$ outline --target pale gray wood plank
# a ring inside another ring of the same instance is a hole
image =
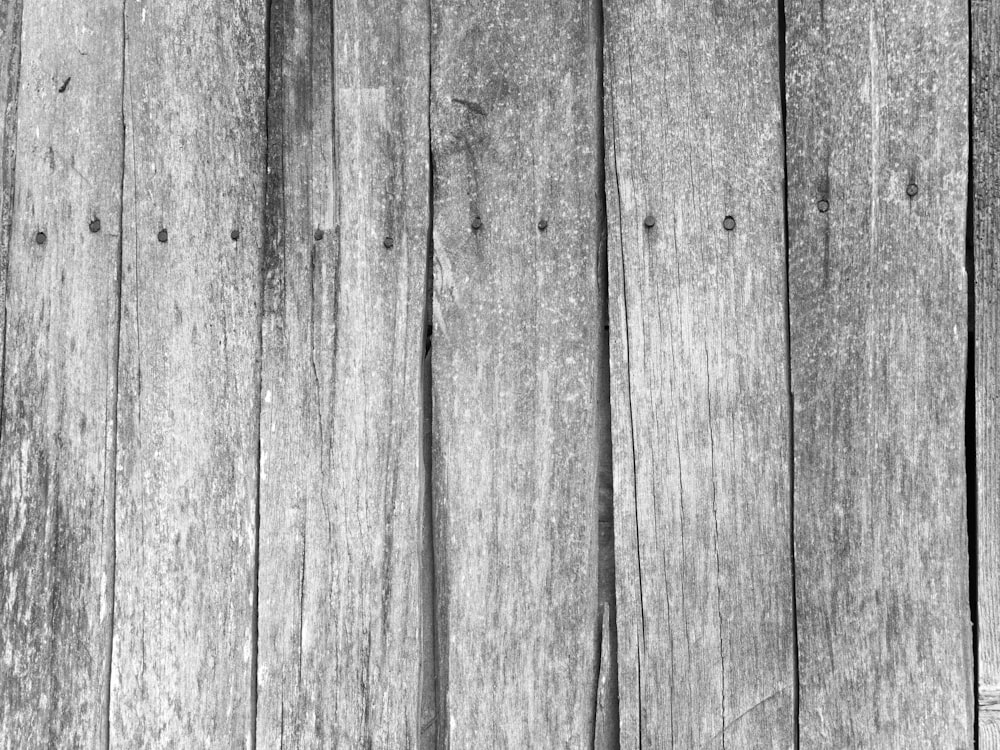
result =
[[[116,604],[112,670],[111,743],[117,747],[248,747],[252,742],[253,612],[258,462],[261,257],[263,216],[265,71],[265,0],[190,0],[159,4],[127,0],[125,11],[126,44],[124,220],[118,457]]]
[[[433,490],[437,578],[442,740],[449,747],[585,747],[593,740],[601,619],[597,593],[597,491],[595,396],[598,313],[596,265],[600,242],[597,56],[600,48],[595,6],[591,2],[506,0],[491,5],[451,0],[432,3],[432,58],[431,136],[434,171]]]
[[[800,670],[800,736],[804,748],[970,747],[972,739],[971,658],[963,414],[966,370],[966,281],[964,264],[967,169],[968,7],[956,0],[806,2],[790,0],[787,5],[787,100],[792,380],[795,409],[795,538]]]
[[[41,0],[24,4],[6,2],[0,13],[0,94],[3,98],[3,234],[1,251],[7,268],[3,405],[0,450],[0,748],[102,746],[106,722],[107,673],[110,639],[114,488],[114,439],[122,157],[121,84],[122,33],[120,3],[101,0],[87,3]],[[19,88],[15,149],[11,94]],[[88,228],[95,218],[101,221],[100,232]],[[16,55],[21,45],[19,86]],[[8,204],[13,175],[14,201]]]
[[[259,747],[416,747],[419,733],[421,646],[420,563],[423,540],[423,488],[421,476],[421,379],[427,243],[429,235],[428,62],[429,22],[426,3],[400,0],[389,7],[375,2],[286,2],[274,7],[271,57],[270,174],[265,289],[261,494]]]
[[[794,648],[789,469],[789,398],[787,382],[782,136],[776,7],[767,3],[635,3],[610,0],[605,3],[605,64],[611,386],[621,732],[621,747],[733,748],[791,748],[794,744]]]
[[[984,750],[997,750],[1000,746],[1000,509],[996,506],[1000,493],[1000,414],[997,385],[1000,374],[1000,281],[996,261],[1000,240],[1000,110],[997,99],[1000,88],[1000,12],[995,3],[973,0],[971,6],[972,143],[973,231],[975,275],[974,344],[975,410],[966,419],[975,418],[977,455],[977,533],[978,645],[978,717],[978,747]]]

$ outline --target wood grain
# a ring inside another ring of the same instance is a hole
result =
[[[599,248],[598,28],[595,5],[569,0],[540,4],[522,0],[504,0],[487,6],[469,1],[432,2],[431,138],[434,169],[434,273],[432,381],[434,411],[433,486],[435,512],[442,739],[444,747],[582,747],[593,742],[601,615],[597,594],[597,532],[595,398],[598,313],[596,266]]]
[[[706,5],[671,3],[658,6],[613,1],[605,4],[611,382],[622,747],[792,747],[794,739],[794,683],[785,304],[781,125],[778,71],[778,19],[771,4],[746,2]],[[731,232],[723,227],[727,215],[736,222]]]
[[[994,3],[974,0],[971,4],[972,161],[974,265],[975,269],[974,352],[977,489],[978,587],[978,686],[978,747],[982,750],[997,750],[1000,746],[1000,511],[996,501],[1000,494],[1000,411],[997,386],[1000,370],[1000,276],[997,266],[1000,244],[1000,136],[1000,107],[996,101],[1000,77],[1000,13]]]
[[[956,1],[812,2],[789,0],[787,98],[792,380],[795,406],[795,539],[801,693],[800,736],[804,747],[970,747],[972,726],[971,669],[963,409],[965,384],[967,302],[964,257],[967,169],[967,6]]]
[[[3,107],[3,256],[7,266],[3,406],[0,448],[0,744],[5,748],[51,747],[96,747],[102,744],[105,726],[111,618],[111,566],[114,496],[114,444],[122,146],[121,141],[121,4],[101,1],[86,3],[40,0],[23,6],[4,4],[0,96],[9,97],[18,78],[14,55],[21,44],[16,150],[13,155],[12,101]],[[13,213],[8,213],[9,180],[16,162]],[[92,233],[87,225],[97,217],[102,231]]]
[[[266,262],[261,453],[260,674],[258,747],[417,747],[421,649],[420,562],[423,540],[421,381],[427,244],[429,235],[428,64],[429,23],[426,3],[409,0],[329,4],[290,0],[273,8],[267,258]]]
[[[126,132],[117,500],[115,613],[110,740],[115,747],[244,747],[252,745],[253,615],[258,459],[261,260],[264,190],[265,0],[193,0],[158,4],[127,0],[125,7]]]

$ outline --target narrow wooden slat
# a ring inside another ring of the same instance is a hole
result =
[[[126,139],[118,457],[115,614],[112,675],[111,740],[114,747],[244,747],[251,741],[252,641],[258,436],[261,230],[263,214],[265,69],[265,0],[191,0],[157,4],[126,0]]]
[[[590,2],[509,0],[487,5],[464,0],[433,1],[431,135],[434,168],[433,495],[435,509],[440,687],[443,696],[442,739],[451,747],[584,747],[592,743],[601,621],[597,595],[597,538],[595,388],[598,314],[596,265],[600,240],[598,175],[599,155],[596,9]]]
[[[802,747],[971,747],[972,717],[963,415],[966,371],[966,287],[964,257],[967,169],[967,6],[957,0],[789,2],[787,6],[787,99],[792,379],[795,410],[795,540],[801,694],[800,731]]]
[[[778,54],[778,19],[773,3],[628,3],[612,0],[605,4],[611,376],[622,747],[792,747],[794,735],[794,650],[790,511],[781,127]]]
[[[421,625],[419,574],[423,530],[421,456],[421,379],[426,257],[429,229],[429,173],[427,117],[429,31],[426,3],[412,0],[320,3],[292,0],[275,5],[271,53],[270,172],[265,288],[264,353],[261,450],[260,661],[258,747],[416,747],[419,728]]]
[[[121,3],[101,0],[87,3],[40,0],[24,4],[20,27],[22,48],[17,118],[15,197],[8,249],[6,227],[2,249],[7,261],[3,407],[0,449],[0,745],[5,748],[100,746],[106,724],[107,664],[111,618],[110,557],[113,529],[115,404],[122,151],[121,122]],[[18,6],[4,3],[1,97],[10,95],[17,63],[7,56],[17,48],[8,33],[17,29]],[[4,188],[14,162],[7,143],[11,122],[4,117]],[[95,217],[102,222],[98,233],[88,228]]]
[[[982,750],[1000,750],[1000,508],[996,505],[1000,494],[1000,407],[997,384],[1000,377],[1000,276],[996,265],[1000,241],[1000,102],[996,99],[1000,88],[1000,7],[985,0],[972,0],[971,5],[972,104],[973,210],[975,317],[975,411],[966,418],[975,417],[977,454],[978,587],[978,747]]]

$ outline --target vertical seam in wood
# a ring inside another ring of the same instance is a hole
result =
[[[793,671],[792,707],[794,747],[800,748],[800,682],[796,580],[795,535],[795,484],[794,459],[795,455],[794,428],[794,392],[792,386],[791,357],[790,272],[789,207],[788,176],[788,142],[786,66],[786,15],[785,0],[777,0],[778,29],[777,34],[779,70],[778,75],[781,125],[782,130],[783,174],[782,186],[783,194],[783,224],[785,305],[786,387],[788,399],[788,444],[787,449],[789,501],[789,545],[790,555]]]
[[[967,0],[968,80],[967,118],[968,128],[965,267],[967,282],[967,350],[964,422],[967,518],[968,576],[968,598],[971,626],[971,646],[973,746],[978,748],[980,735],[979,708],[979,618],[978,595],[978,477],[977,452],[975,318],[976,314],[975,261],[974,159],[975,113],[973,109],[973,21],[972,0]]]
[[[17,60],[11,67],[11,73],[8,79],[8,92],[7,108],[0,123],[4,135],[10,136],[10,141],[4,140],[0,144],[5,149],[9,149],[9,203],[7,216],[0,215],[0,231],[3,241],[0,246],[5,252],[0,260],[4,265],[4,282],[2,311],[3,319],[0,328],[0,444],[2,444],[5,412],[4,406],[6,375],[6,343],[7,307],[9,283],[9,263],[15,196],[17,121],[20,80],[21,52],[21,37],[23,10],[23,3],[15,2],[13,10],[14,19],[11,31],[11,38],[16,46],[16,55],[12,54],[11,58]],[[4,155],[0,153],[0,168],[4,167]],[[10,132],[6,132],[8,120],[12,125]]]
[[[613,479],[607,495],[610,507],[602,509],[602,458],[612,456],[610,417],[611,408],[610,387],[610,337],[608,325],[608,211],[604,104],[605,100],[604,65],[604,0],[595,0],[593,15],[595,43],[596,170],[598,220],[597,275],[598,302],[597,319],[597,371],[594,392],[601,400],[595,399],[595,428],[597,482],[595,486],[595,532],[597,539],[597,612],[594,699],[591,736],[594,750],[618,750],[620,746],[620,695],[618,687],[617,633],[617,613]],[[600,749],[597,744],[597,723],[599,715],[600,689],[605,638],[608,638],[608,663],[603,665],[607,673],[604,677],[606,686],[603,737],[606,744]],[[606,634],[603,628],[605,606],[608,610],[608,628]],[[601,522],[609,524],[609,534],[601,534]],[[607,591],[608,602],[601,601]],[[598,411],[605,419],[596,419]]]
[[[265,293],[267,266],[267,249],[270,238],[267,204],[268,170],[270,162],[271,52],[273,0],[266,0],[264,18],[263,78],[264,82],[263,123],[264,146],[262,176],[263,192],[261,196],[261,232],[258,264],[259,284],[258,292],[257,365],[256,413],[257,417],[255,493],[254,502],[251,626],[248,747],[255,750],[257,743],[257,722],[259,687],[259,597],[261,493],[263,413],[263,331],[265,312]]]
[[[124,241],[124,197],[126,145],[125,86],[126,58],[127,0],[123,0],[121,15],[121,59],[120,66],[121,164],[119,185],[118,250],[116,277],[116,297],[117,307],[114,332],[115,344],[112,366],[112,385],[110,397],[113,407],[110,417],[110,425],[106,424],[105,429],[111,431],[111,442],[105,474],[110,476],[110,493],[105,491],[105,498],[107,519],[105,523],[106,593],[109,609],[109,622],[106,646],[104,681],[104,700],[103,746],[108,750],[111,746],[111,683],[114,648],[115,618],[115,599],[117,556],[116,524],[118,431],[118,398],[120,378],[120,369]]]

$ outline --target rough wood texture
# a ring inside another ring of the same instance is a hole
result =
[[[794,683],[782,175],[782,140],[778,70],[778,18],[771,3],[637,5],[613,0],[605,4],[611,382],[622,748],[792,747]],[[727,215],[736,221],[731,232],[723,227]]]
[[[589,2],[508,0],[486,5],[469,2],[432,2],[432,147],[434,170],[433,408],[434,412],[433,485],[435,511],[442,738],[445,747],[582,747],[592,743],[601,619],[597,595],[597,539],[595,385],[598,314],[596,265],[599,247],[597,61],[600,45],[594,7]]]
[[[978,747],[982,750],[1000,750],[1000,507],[996,501],[1000,496],[1000,311],[1000,271],[997,267],[1000,245],[1000,105],[997,98],[1000,87],[1000,7],[986,0],[973,0],[971,4],[972,101],[973,215],[975,281],[975,411],[978,495],[977,523],[978,543],[978,686]]]
[[[427,243],[429,235],[428,68],[429,23],[425,1],[316,3],[288,0],[272,8],[269,229],[266,259],[261,457],[260,674],[258,737],[259,747],[416,747],[419,730],[421,632],[420,559],[423,540],[423,486],[421,476],[421,380]]]
[[[23,50],[17,107],[16,182],[9,250],[5,227],[1,249],[8,257],[3,405],[0,452],[0,744],[4,748],[101,746],[104,731],[111,618],[110,560],[114,491],[114,427],[118,314],[119,226],[121,199],[121,4],[101,1],[86,3],[41,0],[27,3],[19,27],[17,6],[4,3],[0,96],[9,97],[16,79],[16,41],[8,35],[20,29]],[[2,160],[5,189],[13,161],[6,139],[12,135],[10,120],[5,116]],[[101,232],[91,232],[87,226],[95,218],[102,220]]]
[[[803,747],[841,748],[970,747],[972,726],[971,669],[963,423],[967,311],[964,260],[967,136],[967,7],[956,0],[815,3],[807,0],[788,0],[787,93],[792,382],[795,412],[795,537],[800,669],[800,734]]]
[[[117,500],[115,615],[112,674],[111,739],[115,747],[243,747],[252,742],[253,621],[258,441],[261,231],[263,222],[265,63],[265,0],[188,0],[171,4],[126,0],[126,136]]]

